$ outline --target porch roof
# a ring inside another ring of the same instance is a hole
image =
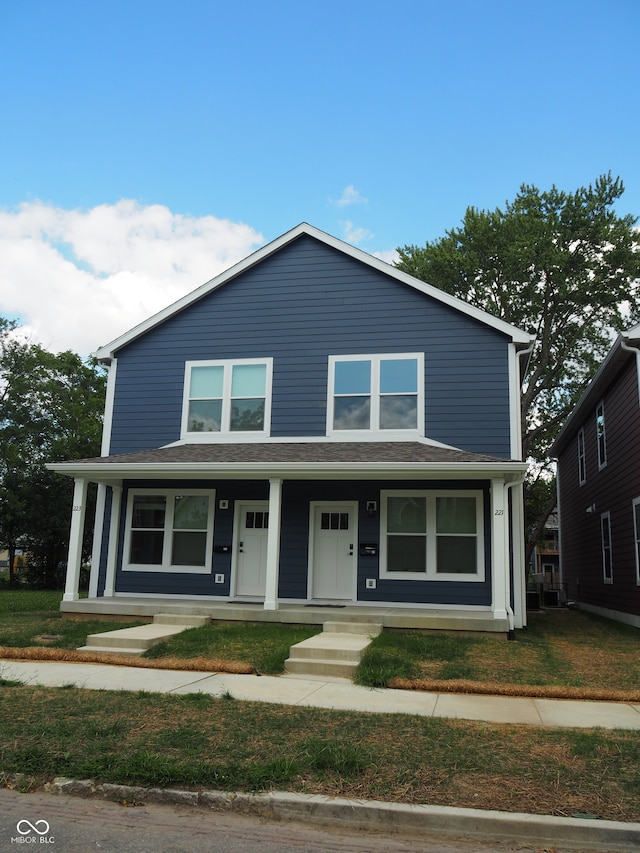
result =
[[[108,484],[120,483],[124,479],[207,479],[223,477],[231,479],[265,479],[272,478],[295,479],[411,479],[440,478],[453,479],[503,477],[519,479],[527,469],[527,463],[509,460],[421,442],[329,442],[289,441],[260,443],[198,443],[174,445],[144,451],[49,464],[48,469],[67,476],[78,477]]]

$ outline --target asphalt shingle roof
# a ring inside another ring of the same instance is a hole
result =
[[[221,443],[204,443],[186,444],[124,454],[86,459],[77,461],[95,464],[125,464],[200,463],[205,464],[226,463],[355,463],[481,463],[503,463],[508,460],[490,456],[416,442],[274,442],[237,444]]]

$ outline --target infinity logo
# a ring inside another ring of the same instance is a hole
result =
[[[25,835],[34,832],[39,835],[43,836],[48,834],[50,827],[49,823],[43,819],[38,821],[34,824],[27,820],[24,819],[19,821],[16,827],[18,833]]]

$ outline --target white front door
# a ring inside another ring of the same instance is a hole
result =
[[[237,516],[236,559],[236,595],[243,597],[265,597],[268,526],[269,513],[267,500],[250,503],[236,503]]]
[[[311,570],[311,598],[319,600],[353,601],[356,587],[357,551],[357,503],[328,502],[311,504],[312,542],[310,546]]]

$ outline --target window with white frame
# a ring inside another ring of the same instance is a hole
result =
[[[432,491],[393,490],[381,493],[381,550],[380,571],[383,578],[422,580],[461,580],[482,581],[484,576],[483,496],[481,491]]]
[[[129,492],[125,533],[123,569],[137,571],[163,571],[197,573],[207,573],[211,571],[213,531],[214,492],[205,490],[183,490],[142,489]]]
[[[268,435],[270,422],[272,359],[256,360],[186,362],[182,434],[191,438],[213,438],[212,434],[248,433],[261,436]]]
[[[578,466],[579,480],[580,486],[586,482],[586,466],[585,443],[585,438],[584,429],[581,429],[578,434],[577,443]]]
[[[601,515],[601,546],[602,556],[603,578],[605,583],[613,583],[612,563],[611,521],[609,512],[606,512]]]
[[[600,469],[607,464],[606,445],[605,420],[604,404],[602,401],[598,406],[596,412],[596,428],[598,455],[598,463]]]
[[[634,499],[632,504],[634,527],[635,559],[636,569],[636,584],[640,586],[640,496],[639,498]]]
[[[423,432],[424,414],[424,355],[419,354],[402,354],[331,356],[329,360],[329,389],[327,433],[331,434],[368,431],[388,434],[392,432],[413,433]]]

